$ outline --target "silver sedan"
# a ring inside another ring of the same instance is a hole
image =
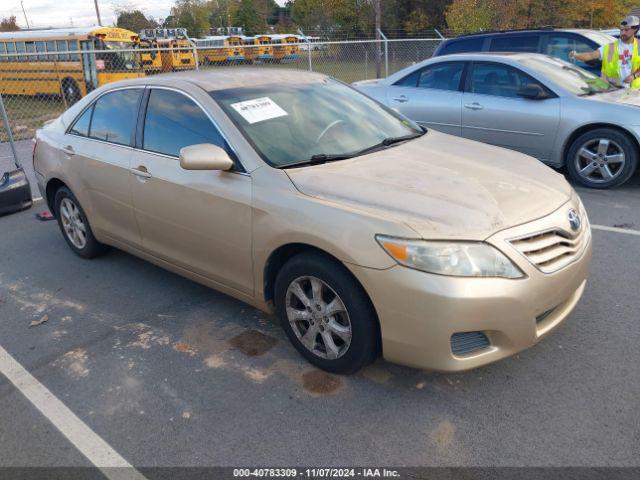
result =
[[[634,175],[638,162],[640,139],[640,92],[616,87],[598,77],[570,63],[540,54],[477,53],[452,55],[429,59],[398,72],[385,79],[357,82],[353,85],[363,92],[425,126],[448,133],[523,152],[557,168],[564,166],[572,178],[585,186],[604,189],[620,185]]]

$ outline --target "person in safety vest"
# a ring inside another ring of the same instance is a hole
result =
[[[569,53],[569,58],[581,61],[592,61],[600,59],[602,63],[602,78],[615,85],[636,89],[640,89],[640,57],[638,43],[636,36],[640,27],[640,18],[632,15],[624,19],[620,25],[620,39],[591,52],[579,53],[573,51]]]

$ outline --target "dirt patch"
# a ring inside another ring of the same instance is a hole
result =
[[[250,329],[239,334],[229,340],[229,344],[246,355],[251,357],[263,355],[272,348],[274,347],[277,342],[275,338],[265,334],[256,330]]]
[[[196,349],[195,349],[188,344],[184,342],[178,342],[173,344],[174,351],[175,350],[179,352],[188,354],[192,356],[196,354]]]
[[[319,370],[312,370],[302,374],[303,387],[307,392],[320,395],[333,394],[340,390],[343,385],[343,381],[338,377]]]
[[[362,370],[361,375],[370,380],[376,383],[380,384],[384,384],[388,382],[393,376],[391,372],[385,368],[379,365],[371,365]]]
[[[62,367],[68,375],[74,378],[80,378],[87,377],[91,371],[86,367],[87,359],[87,352],[83,349],[78,348],[78,349],[73,350],[66,353],[52,364],[55,366]]]
[[[448,420],[444,420],[430,433],[429,438],[431,442],[439,453],[443,453],[451,448],[455,438],[456,427]]]

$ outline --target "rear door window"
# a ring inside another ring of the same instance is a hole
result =
[[[93,105],[85,111],[75,122],[69,131],[70,133],[81,136],[87,137],[89,134],[90,123],[93,110]]]
[[[452,54],[457,53],[478,52],[482,51],[484,39],[486,38],[482,37],[472,37],[467,39],[455,40],[450,42],[445,45],[440,53],[442,55]]]
[[[126,89],[105,94],[97,100],[94,107],[94,111],[91,123],[89,137],[96,139],[122,145],[131,145],[137,118],[140,99],[143,91],[142,89]]]
[[[490,46],[490,51],[499,52],[526,52],[535,53],[539,52],[540,36],[538,35],[510,35],[503,35],[492,38]]]
[[[569,53],[573,50],[579,53],[589,52],[595,50],[597,46],[583,38],[576,35],[566,34],[551,34],[549,36],[545,53],[551,56],[570,62],[575,63],[579,66],[585,66],[589,65],[585,62],[569,59]],[[590,62],[592,65],[600,62],[596,61],[594,62]]]

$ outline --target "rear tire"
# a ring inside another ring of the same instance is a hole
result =
[[[81,99],[81,93],[79,88],[75,81],[68,79],[63,81],[62,88],[62,92],[68,107],[72,106],[74,104]]]
[[[78,201],[71,191],[65,187],[61,187],[56,191],[54,202],[57,221],[63,236],[72,251],[81,257],[88,259],[94,258],[103,254],[108,250],[107,246],[97,241],[94,236],[85,213]]]
[[[638,162],[638,147],[630,137],[617,130],[609,128],[599,128],[584,133],[574,141],[569,149],[565,160],[568,173],[573,180],[586,187],[597,189],[606,189],[622,185],[633,175],[636,170]]]
[[[313,365],[328,372],[343,374],[354,373],[373,361],[378,356],[378,320],[374,309],[364,290],[344,266],[329,256],[314,252],[299,254],[288,261],[278,273],[275,283],[275,299],[276,313],[284,330],[296,349]]]

